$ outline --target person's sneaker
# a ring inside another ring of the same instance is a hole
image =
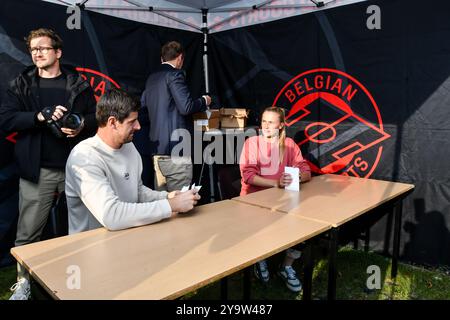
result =
[[[27,300],[29,299],[31,294],[30,291],[30,284],[29,282],[26,278],[22,278],[11,287],[10,290],[14,292],[9,299],[10,300]]]
[[[270,277],[266,260],[261,260],[254,265],[254,272],[256,277],[264,283],[266,283],[268,282]]]
[[[279,269],[278,273],[283,280],[285,281],[286,285],[291,291],[296,292],[300,292],[302,288],[302,285],[296,274],[296,271],[291,267],[293,266],[284,266]]]

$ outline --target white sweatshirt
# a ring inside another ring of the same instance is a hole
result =
[[[167,199],[167,192],[154,191],[144,186],[141,179],[142,167],[142,160],[133,143],[124,144],[120,149],[113,149],[101,140],[100,136],[96,135],[79,143],[71,152],[66,165],[66,182],[65,189],[69,214],[69,234],[85,231],[103,226],[110,230],[118,230],[153,223],[171,216],[171,208]]]

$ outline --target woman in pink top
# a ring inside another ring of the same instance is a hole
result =
[[[290,138],[286,137],[284,109],[277,107],[270,107],[265,109],[262,116],[261,129],[262,135],[248,138],[245,143],[242,152],[240,160],[241,182],[242,186],[240,195],[245,195],[254,192],[273,187],[283,188],[292,182],[292,177],[284,172],[286,166],[299,168],[300,174],[300,181],[305,182],[311,180],[311,174],[310,169],[307,163],[303,158],[300,150],[297,144]],[[295,292],[299,292],[302,287],[301,283],[292,267],[294,260],[300,258],[300,251],[291,248],[286,251],[286,256],[282,265],[278,273],[285,281],[288,288]],[[269,273],[266,260],[262,260],[255,264],[255,274],[262,282],[269,282]]]

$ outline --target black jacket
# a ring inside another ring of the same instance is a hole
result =
[[[171,142],[170,139],[173,130],[180,128],[187,129],[192,129],[192,117],[188,116],[193,113],[206,110],[206,103],[203,98],[193,99],[186,84],[183,71],[174,68],[168,64],[161,64],[157,70],[149,76],[146,82],[145,90],[142,95],[141,100],[142,105],[148,108],[150,123],[150,128],[149,137],[155,154],[164,154],[169,155],[172,149],[178,142]]]
[[[8,89],[0,107],[0,128],[6,132],[12,132],[17,131],[15,151],[15,158],[18,165],[20,177],[35,183],[39,181],[42,130],[46,129],[44,123],[37,121],[36,114],[42,110],[44,106],[39,106],[38,86],[37,82],[38,76],[36,66],[29,66],[17,78],[10,82]],[[85,126],[80,134],[73,138],[68,138],[67,143],[72,147],[82,140],[94,134],[97,128],[95,117],[96,103],[93,91],[89,84],[85,81],[73,67],[65,65],[61,65],[61,70],[66,76],[67,81],[68,99],[65,105],[69,112],[81,113],[85,119]]]

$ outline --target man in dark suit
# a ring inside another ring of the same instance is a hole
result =
[[[157,70],[148,77],[145,88],[141,98],[142,105],[148,108],[150,123],[150,141],[155,152],[154,163],[157,180],[155,184],[155,189],[165,189],[169,191],[178,190],[191,183],[193,166],[190,156],[178,157],[176,159],[170,156],[173,148],[179,141],[172,141],[171,136],[175,129],[184,129],[189,130],[192,126],[191,114],[206,110],[212,100],[207,94],[197,99],[193,99],[186,84],[184,73],[181,69],[183,65],[185,52],[182,46],[178,42],[172,41],[165,44],[161,50],[161,59],[162,63]],[[165,180],[165,188],[157,179],[162,176]]]

